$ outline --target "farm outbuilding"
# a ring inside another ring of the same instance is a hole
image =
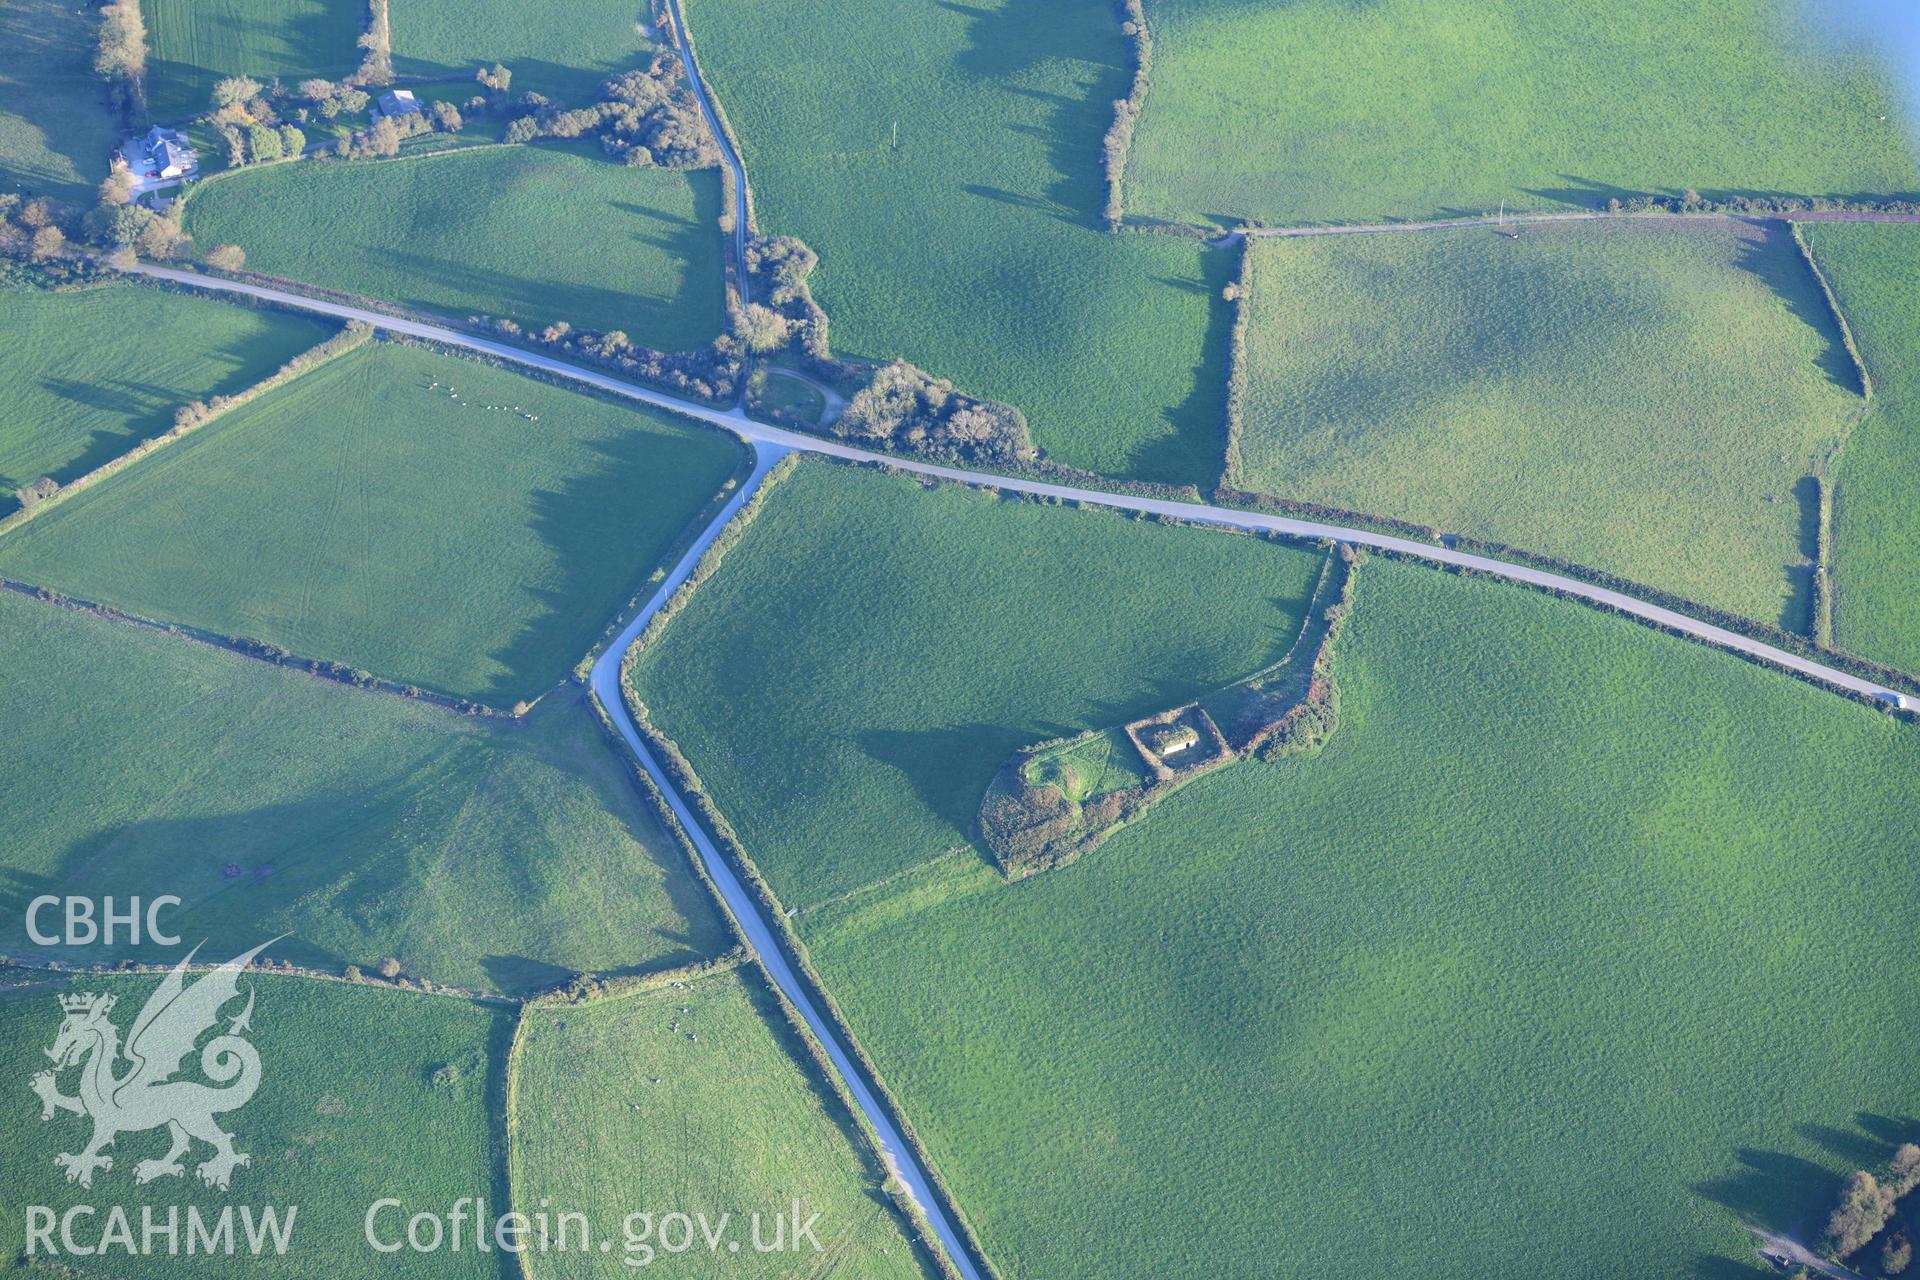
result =
[[[398,89],[381,94],[377,101],[378,112],[381,116],[390,118],[411,114],[420,114],[423,110],[422,104],[410,90]]]

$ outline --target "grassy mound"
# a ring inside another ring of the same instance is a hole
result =
[[[244,75],[266,84],[277,78],[290,85],[307,78],[343,79],[359,65],[361,56],[356,44],[367,22],[366,0],[141,0],[149,37],[147,85],[149,110],[156,121],[179,123],[210,108],[213,85],[223,77]]]
[[[1020,745],[1154,712],[1267,665],[1293,644],[1323,555],[1255,540],[997,498],[956,487],[927,492],[911,479],[809,462],[773,489],[745,538],[633,668],[634,688],[660,730],[678,742],[776,891],[792,904],[808,904],[973,842],[979,802],[1001,763]]]
[[[1729,222],[1684,225],[1639,222],[1527,228],[1516,241],[1488,230],[1257,242],[1247,322],[1245,411],[1228,481],[1240,487],[1402,519],[1563,558],[1798,631],[1808,628],[1818,501],[1812,472],[1859,417],[1858,383],[1816,281],[1786,231]]]
[[[740,459],[732,439],[457,359],[384,342],[356,351],[209,426],[0,539],[0,573],[146,615],[279,645],[304,657],[335,660],[386,677],[501,706],[536,697],[562,678],[676,542]]]
[[[831,318],[836,352],[886,361],[898,356],[977,395],[1023,410],[1039,445],[1058,461],[1118,476],[1209,486],[1218,476],[1218,410],[1228,317],[1219,297],[1232,266],[1229,257],[1181,240],[1102,236],[1101,140],[1129,76],[1127,47],[1108,1],[903,5],[877,0],[821,5],[805,0],[691,0],[686,9],[701,64],[743,145],[761,231],[802,237],[822,258],[810,287]]]
[[[370,1205],[386,1196],[402,1199],[405,1211],[384,1210],[379,1227],[388,1238],[405,1231],[405,1215],[422,1209],[442,1213],[460,1196],[502,1197],[496,1125],[511,1014],[458,1000],[251,972],[239,979],[241,1001],[252,987],[255,1001],[249,1037],[261,1060],[260,1089],[243,1108],[215,1117],[252,1163],[235,1171],[226,1194],[201,1185],[192,1169],[211,1149],[196,1143],[184,1176],[135,1185],[133,1165],[167,1150],[165,1130],[121,1133],[113,1149],[114,1167],[96,1175],[92,1190],[68,1184],[52,1163],[55,1153],[79,1151],[92,1126],[65,1111],[44,1125],[24,1082],[50,1065],[40,1051],[53,1043],[63,1017],[55,997],[63,990],[113,994],[117,1002],[110,1015],[125,1036],[158,976],[76,976],[69,987],[0,994],[0,1067],[19,1082],[22,1100],[0,1160],[0,1186],[11,1204],[46,1206],[61,1214],[71,1205],[96,1205],[96,1214],[75,1220],[81,1243],[99,1240],[112,1205],[124,1208],[139,1248],[144,1205],[162,1227],[177,1205],[181,1257],[167,1257],[165,1235],[156,1236],[155,1257],[130,1257],[117,1247],[96,1257],[35,1258],[31,1271],[82,1262],[87,1276],[315,1277],[432,1276],[484,1278],[514,1275],[508,1255],[465,1250],[384,1255],[366,1246],[362,1225]],[[239,1208],[298,1207],[286,1255],[248,1256]],[[210,1223],[232,1208],[238,1256],[185,1256],[189,1204]],[[12,1260],[25,1251],[24,1212],[0,1221],[0,1248]],[[59,1083],[71,1096],[76,1078],[70,1070]],[[199,1079],[191,1056],[185,1079]],[[236,1000],[220,1027],[243,1008]]]
[[[1839,645],[1911,671],[1920,670],[1920,593],[1913,585],[1920,570],[1920,503],[1915,502],[1915,481],[1920,469],[1920,227],[1807,223],[1802,229],[1845,314],[1868,367],[1875,394],[1874,407],[1851,438],[1836,467],[1833,520],[1834,622]]]
[[[201,244],[234,243],[244,247],[251,270],[460,318],[473,314],[505,316],[535,329],[561,320],[580,330],[621,331],[638,344],[672,352],[705,346],[724,326],[718,173],[683,173],[622,167],[583,144],[486,148],[373,163],[307,162],[235,174],[207,184],[190,202],[187,227]]]
[[[1591,1275],[1614,1266],[1623,1243],[1681,1275],[1732,1276],[1757,1263],[1742,1219],[1780,1227],[1821,1221],[1846,1170],[1881,1164],[1920,1111],[1909,1048],[1920,1005],[1905,947],[1920,883],[1886,855],[1920,842],[1920,731],[1820,689],[1600,613],[1507,586],[1379,560],[1365,565],[1337,655],[1341,727],[1317,755],[1223,769],[1193,783],[1075,865],[1009,886],[980,865],[951,859],[795,918],[811,957],[1005,1273],[1056,1277],[1253,1275],[1300,1269],[1329,1277],[1511,1275]]]
[[[516,1208],[550,1202],[587,1215],[598,1230],[617,1233],[626,1214],[651,1213],[654,1230],[632,1248],[618,1238],[612,1251],[548,1255],[540,1272],[557,1280],[632,1275],[638,1266],[660,1264],[675,1275],[920,1277],[932,1275],[881,1190],[882,1174],[857,1152],[853,1119],[815,1080],[806,1053],[756,968],[741,968],[614,1001],[529,1011],[517,1069],[511,1166]],[[662,1238],[677,1242],[677,1227],[658,1220],[671,1212],[699,1216],[724,1239],[711,1253],[697,1231],[693,1251],[675,1256],[661,1248]],[[793,1239],[789,1216],[781,1251],[756,1251],[753,1240],[773,1244],[775,1214],[791,1214],[797,1198],[801,1222],[816,1213],[819,1250]]]
[[[1147,0],[1156,56],[1125,179],[1131,214],[1205,223],[1252,217],[1275,223],[1356,222],[1510,208],[1592,206],[1616,195],[1695,188],[1706,194],[1888,194],[1920,190],[1920,170],[1902,125],[1898,88],[1872,45],[1837,49],[1818,34],[1837,6],[1784,4],[1771,0],[1618,0],[1601,6],[1560,0],[1313,0],[1251,5],[1242,0]]]
[[[329,336],[331,327],[283,313],[252,310],[149,288],[107,286],[57,292],[0,283],[0,399],[9,407],[0,420],[0,515],[15,509],[13,491],[45,475],[65,483],[171,427],[175,409],[191,401],[242,390]]]
[[[179,895],[181,936],[233,954],[282,931],[293,935],[273,952],[307,964],[372,968],[387,955],[400,958],[409,973],[470,988],[525,992],[555,985],[573,971],[628,971],[684,963],[727,946],[725,930],[673,842],[656,826],[591,713],[576,696],[549,699],[522,725],[470,719],[392,696],[366,693],[187,642],[0,593],[0,717],[9,727],[9,749],[0,760],[0,806],[33,820],[15,824],[0,871],[1,952],[36,952],[22,920],[28,899],[40,893]],[[120,946],[83,952],[90,961],[162,955]]]

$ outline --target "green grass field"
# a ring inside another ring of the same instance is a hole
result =
[[[107,175],[108,157],[118,141],[103,85],[90,68],[96,26],[90,8],[70,6],[62,0],[12,0],[0,10],[0,47],[8,51],[0,72],[0,194],[46,195],[83,207],[92,201],[95,187]]]
[[[1875,391],[1875,406],[1853,435],[1837,465],[1833,524],[1836,640],[1845,648],[1911,670],[1920,670],[1920,592],[1915,585],[1920,568],[1920,506],[1914,500],[1914,477],[1920,474],[1920,270],[1920,227],[1805,223],[1803,230],[1862,350]]]
[[[1879,1163],[1916,1130],[1920,1093],[1907,1066],[1920,1003],[1906,943],[1920,888],[1896,855],[1920,842],[1920,730],[1816,688],[1631,623],[1515,588],[1377,560],[1365,563],[1338,659],[1343,721],[1322,754],[1279,764],[1251,762],[1196,781],[1077,864],[1010,885],[973,861],[953,858],[794,919],[817,967],[1005,1274],[1057,1277],[1279,1275],[1330,1277],[1660,1274],[1710,1280],[1764,1275],[1742,1219],[1817,1232],[1846,1171]]]
[[[1784,228],[1647,222],[1527,228],[1517,241],[1487,230],[1259,241],[1248,315],[1246,420],[1231,481],[1244,488],[1404,519],[1557,556],[1795,630],[1807,629],[1817,542],[1813,468],[1860,415],[1857,380],[1816,282]]]
[[[717,224],[721,204],[718,172],[681,173],[619,166],[583,146],[540,145],[490,148],[372,163],[317,162],[268,167],[210,182],[190,201],[187,227],[201,244],[236,243],[246,249],[249,269],[460,318],[476,313],[510,317],[531,328],[563,320],[578,329],[625,332],[635,343],[670,351],[704,347],[724,325],[722,244]]]
[[[831,317],[835,352],[880,360],[901,356],[975,394],[1014,403],[1031,419],[1035,440],[1056,460],[1109,474],[1209,486],[1217,479],[1222,372],[1229,315],[1218,296],[1232,269],[1230,256],[1162,237],[1105,238],[1098,230],[1104,191],[1098,156],[1114,98],[1126,92],[1127,56],[1110,3],[1100,0],[1063,3],[899,4],[865,0],[823,6],[803,0],[692,0],[686,10],[701,64],[741,140],[762,232],[800,236],[822,256],[811,287]]]
[[[1241,0],[1147,0],[1156,60],[1125,176],[1128,214],[1206,224],[1253,218],[1275,223],[1353,222],[1510,208],[1585,206],[1644,191],[1842,195],[1920,191],[1914,148],[1905,135],[1897,88],[1871,47],[1830,45],[1805,15],[1833,6],[1798,6],[1778,0],[1628,0],[1597,6],[1550,0],[1313,0],[1254,5]]]
[[[856,1148],[852,1120],[839,1101],[811,1078],[803,1049],[757,970],[746,968],[708,976],[679,989],[666,988],[587,1006],[530,1010],[519,1059],[511,1154],[515,1207],[525,1209],[544,1202],[585,1214],[592,1231],[614,1236],[612,1252],[552,1253],[536,1261],[541,1280],[657,1273],[671,1276],[918,1277],[932,1275]],[[657,1225],[628,1249],[622,1222],[632,1213],[701,1215],[722,1243],[711,1251],[696,1228],[692,1250],[674,1254],[661,1246],[679,1244],[677,1224]],[[817,1213],[818,1250],[793,1238],[790,1215],[778,1250],[753,1248],[775,1244],[775,1214],[790,1214],[797,1198],[800,1222]]]
[[[512,1277],[506,1254],[465,1251],[377,1253],[364,1242],[363,1219],[376,1199],[399,1198],[409,1213],[427,1208],[442,1213],[460,1196],[501,1200],[497,1122],[511,1014],[468,1002],[265,974],[249,974],[221,1026],[239,1012],[250,986],[255,998],[249,1038],[262,1060],[260,1089],[243,1108],[216,1117],[252,1163],[234,1171],[227,1194],[202,1186],[192,1169],[211,1149],[196,1143],[185,1176],[135,1185],[132,1166],[167,1151],[165,1130],[122,1133],[90,1191],[67,1183],[52,1156],[81,1149],[92,1129],[88,1120],[62,1111],[44,1125],[26,1081],[50,1065],[41,1051],[53,1043],[63,1020],[54,989],[0,994],[0,1067],[15,1084],[7,1145],[0,1152],[0,1192],[11,1206],[42,1205],[61,1213],[76,1204],[96,1206],[95,1216],[75,1220],[82,1244],[99,1240],[111,1205],[125,1208],[138,1247],[145,1205],[164,1226],[169,1205],[178,1205],[180,1256],[166,1257],[165,1236],[155,1236],[156,1258],[130,1257],[119,1247],[99,1257],[35,1258],[22,1272],[114,1277],[187,1276],[361,1277],[365,1276]],[[298,1207],[285,1256],[248,1256],[239,1208]],[[71,990],[113,994],[118,1002],[109,1015],[125,1036],[158,976],[73,978]],[[210,1220],[231,1205],[239,1256],[185,1256],[189,1204]],[[0,1220],[0,1247],[12,1264],[25,1251],[25,1212]],[[377,1221],[384,1238],[405,1232],[405,1219],[388,1208]],[[197,1080],[197,1058],[190,1057],[182,1079]],[[70,1096],[77,1084],[70,1070],[59,1083]]]
[[[149,288],[103,287],[56,292],[0,283],[0,396],[9,408],[0,421],[0,514],[15,509],[13,491],[44,475],[65,483],[171,427],[175,409],[195,399],[238,391],[273,372],[286,360],[326,339],[330,329],[307,319],[273,311],[249,309]]]
[[[641,62],[653,45],[637,29],[646,7],[640,0],[586,0],[544,13],[532,21],[524,7],[504,0],[463,3],[458,0],[412,0],[394,9],[392,18],[394,63],[399,76],[471,81],[478,66],[502,63],[512,71],[511,93],[536,91],[572,107],[585,106],[596,100],[600,82]]]
[[[149,38],[147,82],[149,112],[157,122],[177,123],[209,109],[212,88],[220,78],[243,74],[265,84],[277,78],[290,85],[307,78],[343,79],[360,64],[357,41],[367,23],[366,0],[141,0]]]
[[[9,727],[7,752],[0,756],[0,807],[17,816],[0,865],[0,952],[49,954],[24,932],[24,906],[39,893],[179,895],[178,934],[234,954],[283,931],[293,935],[273,952],[312,965],[374,967],[385,956],[400,958],[409,973],[462,986],[516,993],[553,986],[574,971],[632,971],[686,963],[727,947],[727,932],[676,845],[657,827],[617,754],[577,693],[555,694],[521,724],[467,718],[389,695],[362,692],[186,641],[0,593],[0,716]],[[83,952],[89,961],[164,957],[122,943]]]
[[[0,573],[149,616],[281,645],[303,657],[334,660],[389,678],[503,706],[536,697],[566,676],[729,476],[742,454],[733,439],[451,357],[386,343],[355,351],[130,468],[0,539]]]
[[[1167,528],[1114,515],[1012,502],[953,487],[924,493],[913,480],[822,464],[805,464],[773,490],[749,534],[634,667],[634,687],[659,728],[680,744],[784,901],[807,905],[974,842],[977,807],[996,770],[1017,747],[1159,710],[1267,664],[1291,645],[1320,566],[1320,554],[1212,532]]]

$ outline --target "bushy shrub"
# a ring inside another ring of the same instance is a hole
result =
[[[977,461],[1018,462],[1036,455],[1023,415],[1013,407],[963,395],[947,380],[934,378],[902,360],[877,369],[868,385],[856,393],[834,425],[835,434],[865,442],[946,457]]]

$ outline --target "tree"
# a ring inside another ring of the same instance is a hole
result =
[[[316,104],[322,103],[334,96],[336,89],[334,82],[321,78],[311,78],[300,81],[296,88],[297,96]]]
[[[245,253],[239,246],[229,243],[217,245],[206,253],[205,258],[206,264],[221,271],[234,272],[242,271],[245,265]]]
[[[247,132],[248,152],[253,163],[269,162],[280,159],[283,154],[283,148],[279,132],[260,125],[249,126]]]
[[[505,131],[504,140],[508,143],[515,144],[528,142],[539,135],[539,126],[531,116],[524,116],[513,120]]]
[[[305,132],[290,123],[278,128],[284,158],[299,158],[304,151],[307,141]]]
[[[58,256],[65,249],[66,237],[57,226],[45,225],[34,231],[31,238],[31,255],[34,261],[46,261]]]
[[[741,314],[739,325],[740,336],[747,343],[749,350],[757,354],[766,354],[780,349],[786,345],[792,330],[791,322],[783,315],[758,303],[750,303]]]
[[[188,239],[179,223],[171,219],[156,216],[140,232],[134,244],[140,254],[151,259],[162,260],[177,256]]]
[[[393,119],[382,116],[366,134],[366,145],[367,153],[374,156],[389,157],[397,155],[399,149],[400,135],[398,127]]]
[[[16,500],[22,510],[30,509],[58,492],[60,485],[50,477],[42,476],[31,484],[15,491]]]
[[[512,74],[510,70],[497,62],[490,68],[483,66],[477,69],[475,80],[498,96],[503,96],[508,92]]]
[[[1881,1265],[1884,1272],[1890,1276],[1897,1276],[1905,1272],[1912,1260],[1913,1250],[1911,1242],[1904,1232],[1896,1232],[1883,1244]]]
[[[1866,1244],[1883,1228],[1893,1209],[1895,1197],[1890,1187],[1882,1187],[1871,1173],[1857,1170],[1849,1179],[1840,1204],[1831,1214],[1827,1229],[1827,1241],[1835,1257],[1843,1261]]]
[[[101,26],[94,59],[94,68],[97,74],[109,80],[137,80],[145,71],[145,30],[138,0],[114,0],[101,9]]]
[[[460,131],[464,126],[464,120],[459,109],[450,102],[444,101],[434,101],[431,106],[436,126],[443,131],[451,133]]]
[[[386,957],[378,964],[377,971],[381,976],[390,980],[400,975],[402,967],[396,957]]]
[[[103,204],[124,205],[130,202],[132,198],[134,182],[130,169],[123,163],[114,163],[108,176],[99,186],[99,199]]]
[[[259,97],[263,88],[257,81],[245,76],[230,76],[217,81],[212,92],[212,101],[216,109],[249,102]]]
[[[45,196],[27,201],[21,208],[17,216],[21,225],[29,229],[38,229],[52,225],[55,221],[55,211],[50,201]]]

